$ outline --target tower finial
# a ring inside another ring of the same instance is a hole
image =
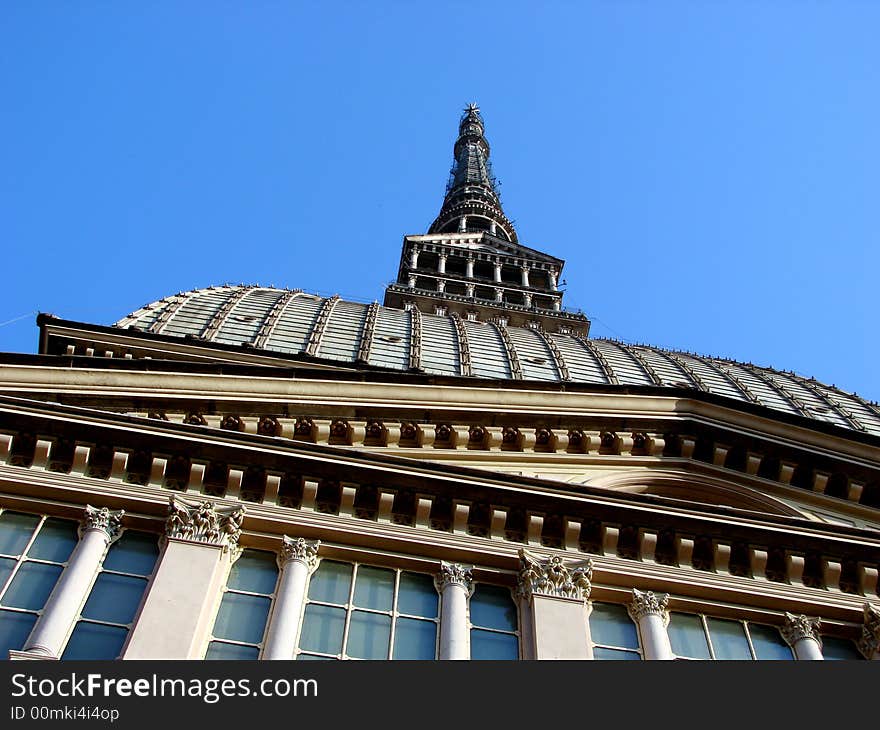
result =
[[[463,110],[459,125],[459,135],[454,146],[454,162],[451,170],[445,198],[440,212],[427,233],[461,232],[466,231],[486,231],[511,242],[517,242],[517,236],[512,223],[504,214],[489,160],[490,146],[484,135],[484,124],[477,102],[470,102]]]

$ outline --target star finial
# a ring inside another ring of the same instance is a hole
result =
[[[479,114],[480,110],[476,102],[470,102],[464,111],[468,114]]]

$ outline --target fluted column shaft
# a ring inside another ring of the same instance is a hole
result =
[[[672,650],[667,630],[669,616],[667,608],[668,602],[668,594],[655,594],[649,591],[645,592],[633,588],[633,599],[627,606],[628,612],[638,626],[643,655],[646,660],[673,660],[675,656]]]
[[[435,576],[435,585],[441,597],[440,651],[438,658],[452,660],[470,660],[470,635],[468,623],[468,600],[473,591],[472,573],[469,567],[443,561],[441,565],[440,573]]]
[[[25,652],[48,657],[60,657],[64,643],[87,597],[110,542],[118,536],[123,511],[111,511],[106,508],[95,508],[87,505],[85,518],[80,529],[80,539],[73,551],[67,564],[49,598],[24,647]]]
[[[292,659],[297,643],[308,578],[317,565],[317,557],[319,542],[284,536],[279,561],[281,570],[273,608],[267,631],[262,658],[268,660]]]

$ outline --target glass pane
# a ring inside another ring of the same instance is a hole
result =
[[[155,534],[130,531],[126,530],[119,540],[112,544],[102,566],[106,570],[113,570],[147,576],[152,573],[158,556],[158,538]]]
[[[433,622],[404,618],[400,618],[396,621],[393,658],[399,660],[403,659],[414,660],[432,660],[436,658],[436,641],[437,625]]]
[[[758,660],[793,660],[792,652],[777,629],[771,626],[750,623],[748,627],[753,647]]]
[[[390,611],[392,606],[395,575],[394,571],[364,566],[358,566],[353,603],[359,607],[379,610]]]
[[[674,653],[679,656],[703,659],[711,659],[701,620],[699,616],[691,614],[672,613],[668,629],[670,641]]]
[[[256,660],[259,655],[259,650],[257,647],[245,646],[212,641],[209,645],[205,658],[208,660]]]
[[[517,612],[509,590],[502,587],[483,584],[478,584],[470,601],[470,617],[473,625],[483,627],[514,631],[517,629]]]
[[[98,577],[82,612],[83,617],[96,620],[124,624],[128,624],[133,620],[147,585],[146,579],[124,576],[103,572]]]
[[[300,649],[332,654],[337,654],[341,653],[345,618],[345,610],[314,604],[307,604],[300,639]]]
[[[216,637],[257,644],[262,641],[264,631],[271,602],[269,598],[226,592],[223,596],[212,633]]]
[[[863,655],[858,651],[854,642],[850,640],[834,637],[822,636],[822,651],[823,657],[827,660],[860,660],[864,659]]]
[[[59,562],[66,562],[78,541],[77,528],[77,523],[69,520],[53,519],[47,519],[40,529],[36,539],[28,552],[28,557]]]
[[[59,566],[28,562],[24,562],[21,566],[13,579],[2,600],[3,605],[34,610],[42,609],[56,582],[63,569]]]
[[[629,616],[625,607],[616,604],[594,603],[589,619],[591,637],[594,643],[620,647],[637,649],[639,645],[636,625]]]
[[[274,592],[277,580],[278,570],[275,554],[262,551],[246,550],[232,566],[227,583],[227,588],[257,593],[270,594]]]
[[[743,626],[741,622],[711,618],[707,618],[708,629],[716,660],[752,660]]]
[[[438,602],[439,596],[431,576],[405,572],[401,573],[398,592],[398,612],[405,614],[434,618],[438,617]]]
[[[37,616],[33,614],[8,611],[0,611],[0,659],[7,659],[9,650],[21,650],[36,621]]]
[[[361,611],[353,611],[350,619],[349,634],[346,649],[346,656],[364,659],[387,659],[389,650],[391,623],[391,616],[369,613]]]
[[[117,658],[120,654],[128,632],[127,629],[96,624],[84,621],[79,621],[74,630],[62,656],[64,660],[74,659],[87,660],[112,660]]]
[[[9,558],[0,558],[0,591],[5,584],[15,565],[16,560]]]
[[[310,580],[309,591],[308,595],[310,599],[329,603],[346,604],[349,598],[351,581],[352,565],[330,561],[322,561]]]
[[[640,660],[641,658],[639,654],[634,652],[615,649],[611,649],[600,647],[594,647],[593,651],[595,660]]]
[[[470,637],[471,641],[471,660],[515,660],[519,658],[518,647],[518,639],[515,635],[495,633],[472,628]]]
[[[11,512],[3,512],[0,516],[0,554],[20,556],[38,523],[40,518],[35,515],[30,515]]]

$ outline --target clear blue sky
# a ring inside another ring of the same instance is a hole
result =
[[[223,282],[273,284],[372,302],[395,276],[403,234],[424,232],[441,205],[460,109],[474,99],[482,109],[506,212],[516,222],[521,242],[566,259],[567,301],[593,318],[592,334],[729,357],[798,372],[878,400],[878,265],[880,261],[880,2],[384,2],[42,2],[7,0],[0,5],[0,235],[4,283],[0,311],[0,326],[0,351],[34,352],[37,345],[36,310],[105,325],[166,294]]]

